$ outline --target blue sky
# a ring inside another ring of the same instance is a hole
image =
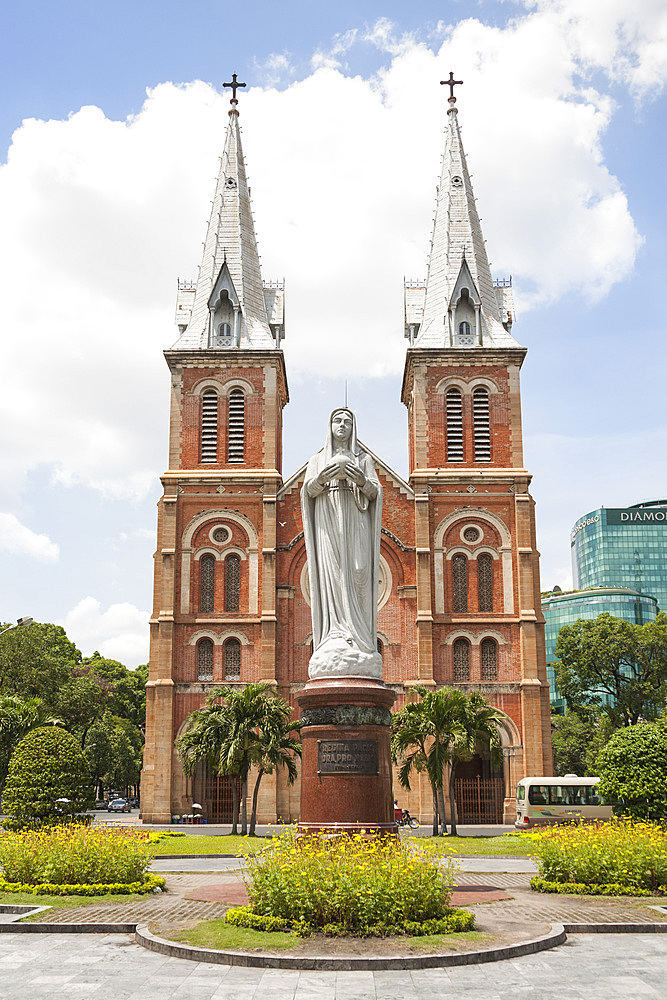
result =
[[[452,69],[466,82],[459,92],[459,118],[494,274],[513,275],[518,317],[513,333],[529,349],[522,375],[526,467],[533,472],[543,587],[569,584],[569,529],[581,514],[601,504],[614,507],[665,494],[665,271],[667,232],[664,192],[667,55],[666,0],[529,0],[500,3],[246,3],[243,7],[208,3],[24,3],[4,10],[0,65],[0,215],[0,285],[3,303],[0,429],[4,471],[0,484],[0,621],[25,615],[63,623],[85,654],[97,649],[133,665],[146,660],[158,478],[166,463],[168,373],[160,352],[172,343],[175,278],[195,276],[229,103],[220,86],[234,71],[250,85],[240,104],[264,278],[287,278],[287,360],[291,399],[285,415],[285,475],[290,475],[319,446],[327,413],[341,400],[346,377],[364,441],[401,474],[406,474],[406,415],[399,399],[402,364],[402,279],[425,274],[446,104],[439,81]]]

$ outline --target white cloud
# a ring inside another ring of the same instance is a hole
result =
[[[453,66],[466,84],[459,99],[461,124],[495,273],[513,273],[522,310],[577,293],[595,300],[631,272],[640,242],[621,185],[604,164],[602,141],[615,107],[591,72],[617,73],[622,48],[627,79],[637,91],[661,87],[666,73],[658,2],[619,0],[606,4],[545,3],[499,28],[470,19],[437,31],[437,51],[409,36],[398,37],[388,21],[335,38],[325,64],[285,90],[251,88],[241,96],[241,116],[265,278],[287,277],[287,356],[292,376],[399,373],[403,361],[402,278],[424,275],[444,122],[443,67]],[[0,273],[11,293],[3,299],[3,392],[0,397],[4,503],[15,502],[29,470],[48,463],[55,482],[86,485],[117,498],[144,497],[164,465],[169,378],[159,352],[172,343],[175,278],[196,276],[229,100],[197,82],[182,86],[162,84],[150,92],[141,111],[127,122],[109,121],[98,108],[85,107],[65,121],[28,121],[15,133],[7,164],[0,168]],[[359,43],[387,53],[385,67],[372,78],[346,76],[332,64]],[[273,56],[273,70],[282,75],[293,72],[288,54]],[[591,40],[592,18],[606,29]]]
[[[22,555],[42,561],[56,561],[59,557],[59,546],[48,538],[46,534],[38,534],[24,525],[12,513],[0,513],[0,550],[12,555]]]
[[[117,660],[132,668],[148,660],[149,643],[148,626],[149,613],[138,609],[128,602],[112,604],[103,612],[100,601],[88,595],[68,612],[62,622],[69,639],[81,650],[84,656],[91,655],[96,649],[104,657]]]

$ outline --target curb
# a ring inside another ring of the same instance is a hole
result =
[[[0,924],[0,933],[66,933],[70,934],[81,933],[114,933],[133,934],[137,928],[137,923],[58,923],[35,922],[31,923],[6,923]]]
[[[667,922],[663,923],[640,923],[642,924],[624,923],[586,924],[582,923],[574,924],[563,924],[566,934],[613,933],[667,933]]]
[[[535,953],[552,948],[567,941],[563,924],[553,923],[549,933],[539,938],[512,945],[474,952],[418,956],[365,958],[321,956],[305,957],[274,956],[241,952],[229,952],[195,947],[166,940],[153,935],[146,926],[137,926],[134,937],[135,942],[150,950],[167,956],[207,963],[258,968],[293,969],[323,971],[352,971],[411,970],[471,965],[498,961]]]

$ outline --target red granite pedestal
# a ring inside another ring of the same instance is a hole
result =
[[[303,716],[301,734],[303,748],[299,832],[336,831],[351,833],[361,831],[378,834],[396,834],[397,825],[394,819],[390,749],[391,721],[390,710],[396,695],[381,682],[367,678],[342,677],[310,680],[296,698]]]

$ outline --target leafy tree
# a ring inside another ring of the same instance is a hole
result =
[[[3,796],[3,808],[10,817],[3,822],[7,829],[21,829],[61,823],[83,818],[82,814],[94,805],[93,786],[86,760],[76,739],[64,730],[54,726],[33,729],[18,744],[11,758]]]
[[[17,744],[28,732],[39,727],[54,725],[62,725],[62,720],[52,715],[39,698],[24,699],[14,695],[0,695],[0,791],[4,785],[7,775],[10,759]]]
[[[38,697],[53,710],[60,690],[72,675],[73,669],[81,660],[81,652],[68,640],[63,627],[47,623],[33,623],[10,631],[0,638],[0,694],[17,695],[24,697]]]
[[[147,664],[133,671],[117,661],[101,657],[97,651],[91,657],[84,659],[83,664],[88,670],[90,676],[96,678],[108,691],[106,706],[113,715],[128,719],[138,728],[145,726],[146,699],[145,688],[147,677]]]
[[[140,776],[143,739],[138,729],[128,720],[114,717],[107,710],[101,719],[96,720],[87,731],[84,750],[97,790],[98,797],[103,798],[105,788],[125,788],[130,785],[137,785]]]
[[[655,622],[637,625],[604,613],[592,620],[581,619],[560,629],[556,650],[560,662],[556,667],[556,679],[559,690],[571,708],[580,705],[599,705],[616,725],[633,725],[642,720],[655,718],[665,703],[667,692],[667,614],[660,612]]]
[[[667,722],[660,721],[656,723],[645,723],[622,728],[615,732],[597,757],[597,767],[600,778],[600,791],[602,795],[618,803],[617,811],[646,819],[664,820],[667,816]]]
[[[439,832],[446,834],[444,798],[444,770],[449,767],[449,796],[451,807],[451,833],[456,835],[456,815],[454,789],[456,767],[459,762],[471,759],[479,745],[487,745],[496,758],[500,753],[500,741],[497,724],[500,714],[477,693],[467,696],[461,690],[445,688],[434,691],[418,685],[413,689],[421,698],[421,702],[410,702],[393,717],[392,754],[399,767],[399,780],[408,790],[411,771],[427,773],[441,823],[434,819],[434,836]]]
[[[552,739],[554,762],[555,775],[575,774],[582,776],[596,775],[596,760],[600,751],[614,730],[610,718],[596,706],[579,706],[575,709],[568,708],[564,715],[552,715]]]

